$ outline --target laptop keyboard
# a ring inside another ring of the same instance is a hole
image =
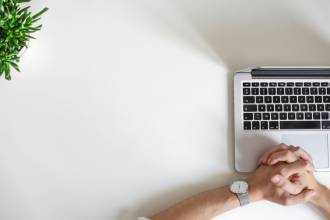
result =
[[[256,130],[301,129],[330,129],[330,119],[329,115],[330,109],[330,83],[326,82],[264,82],[247,81],[242,83],[243,105],[243,130]]]

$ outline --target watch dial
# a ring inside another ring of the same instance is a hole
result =
[[[248,184],[244,181],[236,181],[232,183],[230,187],[230,191],[234,193],[246,193],[248,189]]]

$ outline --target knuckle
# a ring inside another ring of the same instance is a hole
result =
[[[291,151],[287,150],[286,150],[284,154],[285,157],[289,157],[291,155]]]
[[[282,149],[287,149],[288,147],[289,146],[283,143],[281,143],[281,145],[280,143],[278,147]]]
[[[303,169],[309,169],[310,167],[309,163],[307,161],[301,160],[300,159],[300,164]]]
[[[282,176],[283,175],[286,173],[287,169],[286,167],[282,166],[279,168],[279,172]]]

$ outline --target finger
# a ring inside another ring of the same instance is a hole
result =
[[[267,162],[268,165],[273,165],[279,162],[284,162],[291,163],[298,160],[300,158],[305,159],[303,160],[309,161],[312,167],[312,172],[314,169],[314,167],[312,159],[310,155],[301,148],[299,147],[288,146],[290,147],[288,149],[276,152],[271,155],[270,156]]]
[[[283,150],[288,148],[288,145],[287,145],[283,143],[282,143],[278,145],[274,148],[272,148],[267,151],[260,157],[259,161],[259,165],[263,163],[264,164],[265,164],[268,158],[272,153]]]
[[[298,174],[306,171],[313,172],[314,168],[312,164],[308,161],[302,160],[304,159],[300,159],[296,161],[279,167],[279,174],[280,174],[285,178],[287,179],[294,174]]]
[[[315,194],[315,191],[310,189],[305,189],[300,193],[296,195],[294,195],[286,194],[284,198],[284,205],[294,205],[302,203],[306,203],[306,202],[310,201]]]
[[[310,161],[313,165],[313,161],[311,156],[302,148],[298,146],[299,147],[294,147],[291,149],[289,149],[293,151],[291,152],[293,152],[298,156],[307,161]]]
[[[296,154],[288,149],[280,151],[271,154],[266,162],[269,165],[273,165],[279,162],[284,162],[291,163],[296,161],[300,158],[298,154]]]
[[[280,175],[275,175],[275,176],[271,178],[271,182],[277,187],[280,188],[289,193],[295,195],[299,194],[305,187],[303,185],[290,182],[291,181],[287,179]]]

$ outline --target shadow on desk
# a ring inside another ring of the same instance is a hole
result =
[[[280,3],[273,2],[272,7],[268,7],[269,2],[251,1],[245,2],[240,0],[239,5],[236,1],[224,0],[220,1],[208,0],[201,1],[195,0],[179,0],[163,6],[158,1],[144,0],[143,6],[153,22],[159,27],[165,29],[169,33],[206,57],[222,66],[227,66],[228,97],[233,97],[233,73],[239,69],[253,66],[274,65],[305,65],[329,65],[330,50],[329,43],[322,32],[322,26],[317,29],[313,28],[313,14],[304,13],[303,9]],[[187,186],[183,186],[160,193],[145,201],[141,201],[142,206],[136,209],[136,213],[152,214],[156,211],[162,210],[187,197],[202,191],[226,184],[236,176],[233,167],[234,162],[233,141],[233,98],[228,98],[228,131],[227,141],[229,150],[228,163],[232,169],[232,173],[222,173],[203,182]],[[131,212],[123,212],[118,216],[120,220],[132,219]]]

